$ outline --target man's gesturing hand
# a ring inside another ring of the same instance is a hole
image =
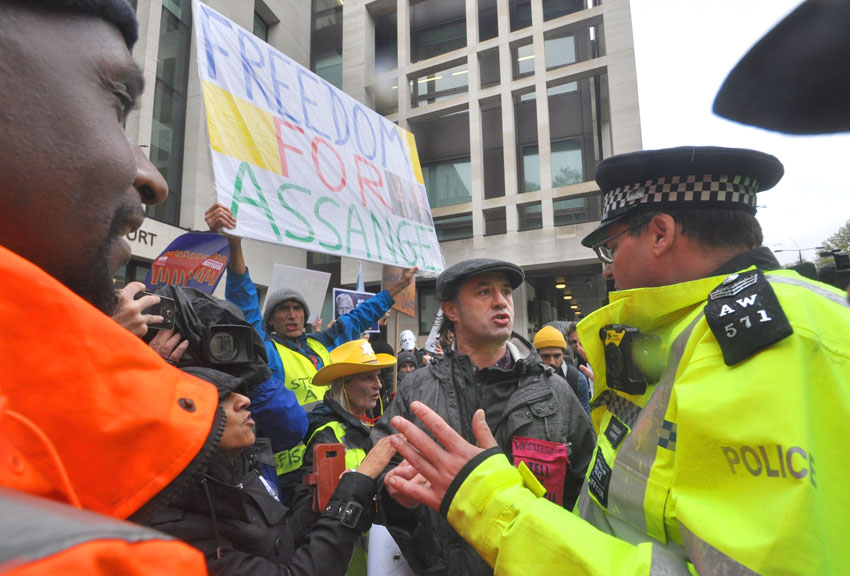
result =
[[[497,444],[486,422],[483,409],[476,411],[473,420],[473,430],[479,446],[475,446],[467,442],[448,425],[440,416],[420,402],[413,402],[411,408],[413,412],[446,448],[440,446],[414,424],[398,416],[392,419],[392,424],[404,437],[392,436],[392,445],[420,475],[409,480],[399,475],[394,475],[385,479],[390,487],[406,497],[422,503],[438,511],[448,488],[463,466],[479,453]]]

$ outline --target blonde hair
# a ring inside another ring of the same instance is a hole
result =
[[[345,409],[350,412],[345,395],[344,384],[346,380],[350,378],[350,376],[335,379],[331,384],[325,395],[339,404]]]

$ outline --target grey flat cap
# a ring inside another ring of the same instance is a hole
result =
[[[461,283],[468,278],[480,274],[501,272],[507,275],[511,284],[512,288],[517,288],[523,281],[525,277],[522,268],[512,263],[495,259],[472,259],[457,263],[443,271],[438,278],[436,284],[437,297],[439,301],[448,301],[454,297]]]

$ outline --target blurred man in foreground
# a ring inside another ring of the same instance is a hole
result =
[[[218,413],[216,389],[169,366],[143,342],[108,317],[117,302],[111,277],[130,257],[130,246],[122,236],[137,229],[144,218],[144,204],[160,203],[168,194],[165,181],[125,132],[124,122],[142,92],[142,74],[129,53],[138,35],[134,10],[125,0],[31,1],[0,1],[0,169],[0,317],[4,341],[0,357],[0,485],[12,489],[0,492],[0,563],[56,573],[203,573],[202,556],[187,546],[140,527],[48,503],[47,499],[117,518],[143,519],[174,495],[197,472],[216,445],[224,414]],[[41,497],[30,501],[22,493]]]

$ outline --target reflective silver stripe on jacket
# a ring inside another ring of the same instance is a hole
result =
[[[659,440],[667,436],[664,426],[665,419],[679,365],[686,345],[696,324],[704,317],[701,311],[681,334],[677,336],[672,345],[669,356],[668,364],[662,377],[650,399],[641,411],[630,433],[625,439],[618,451],[612,470],[608,499],[608,507],[609,513],[618,515],[650,536],[662,541],[666,541],[662,526],[647,526],[644,506],[647,490],[647,481],[655,461]]]
[[[665,417],[668,408],[677,371],[689,339],[697,323],[705,316],[701,311],[676,338],[672,344],[666,369],[647,404],[641,409],[634,421],[628,423],[631,429],[618,450],[612,468],[608,497],[608,513],[589,496],[587,480],[583,485],[579,503],[580,516],[600,529],[630,543],[637,544],[657,539],[658,543],[653,546],[651,575],[689,575],[684,550],[680,545],[667,541],[662,518],[658,518],[660,526],[648,527],[646,520],[647,516],[644,509],[650,473],[654,464],[659,441],[669,449],[675,450],[675,441],[671,442],[669,424],[665,426]]]
[[[0,488],[0,573],[6,565],[16,566],[22,563],[45,558],[82,543],[98,540],[121,540],[131,543],[158,540],[174,540],[169,536],[145,527],[117,520],[4,488]]]
[[[817,294],[845,307],[850,307],[850,303],[845,296],[836,294],[818,285],[796,278],[768,274],[767,277],[770,283],[779,283],[801,287]]]

